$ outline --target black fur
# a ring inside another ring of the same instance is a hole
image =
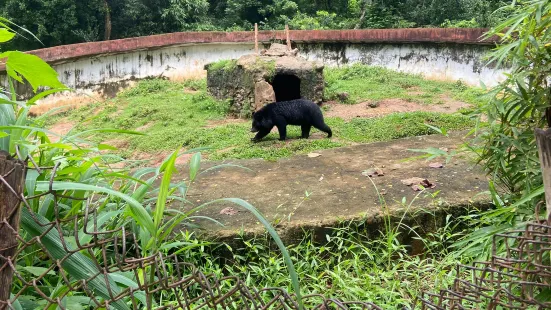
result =
[[[323,115],[319,106],[311,101],[302,99],[271,103],[265,106],[253,114],[253,120],[251,132],[258,132],[251,141],[259,141],[268,134],[274,126],[278,128],[279,134],[282,141],[286,139],[286,125],[296,125],[301,126],[302,132],[302,138],[308,138],[312,126],[328,134],[329,139],[332,135],[332,130],[324,123]]]

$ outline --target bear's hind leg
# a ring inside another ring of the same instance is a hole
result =
[[[320,123],[314,124],[312,125],[319,130],[327,133],[328,134],[328,138],[331,138],[332,136],[332,131],[329,126],[327,126],[322,120]]]
[[[310,138],[309,137],[310,131],[311,129],[311,125],[303,125],[301,126],[302,136],[300,136],[304,139]]]

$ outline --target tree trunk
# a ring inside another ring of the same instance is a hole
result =
[[[359,20],[354,29],[360,29],[362,25],[365,20],[367,8],[368,8],[368,5],[371,5],[372,1],[370,0],[364,0],[362,1],[361,14]]]
[[[8,309],[7,303],[10,298],[11,288],[14,271],[15,259],[14,255],[17,249],[18,243],[17,235],[19,230],[20,210],[20,197],[23,192],[25,177],[25,167],[24,163],[16,159],[12,159],[8,153],[4,151],[0,151],[0,174],[9,186],[3,183],[5,182],[0,182],[0,310]]]
[[[109,4],[107,0],[104,0],[105,12],[105,27],[104,40],[106,41],[110,40],[112,27],[111,20],[111,10]]]
[[[537,128],[535,131],[536,140],[539,154],[540,162],[542,173],[544,185],[546,202],[546,213],[548,220],[551,215],[551,129],[544,130]]]

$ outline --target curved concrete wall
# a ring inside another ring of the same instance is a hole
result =
[[[203,66],[209,62],[240,57],[254,51],[254,32],[192,32],[159,35],[101,42],[86,43],[54,47],[28,52],[39,56],[49,62],[59,74],[62,82],[79,92],[95,95],[110,96],[133,81],[139,79],[162,76],[175,79],[191,78],[204,75]],[[479,85],[480,81],[490,86],[497,84],[502,78],[503,72],[486,67],[482,58],[496,42],[496,38],[480,41],[485,29],[384,29],[386,30],[291,31],[290,36],[295,46],[299,48],[300,55],[308,59],[322,61],[328,66],[338,66],[347,64],[358,63],[381,66],[404,72],[422,74],[432,79],[455,80],[460,79],[471,85]],[[284,33],[280,31],[260,31],[258,40],[267,47],[270,42],[284,39]]]

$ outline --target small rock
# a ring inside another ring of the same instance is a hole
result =
[[[415,177],[412,178],[401,180],[402,183],[407,186],[411,186],[415,184],[420,184],[426,179]]]
[[[346,92],[342,92],[337,94],[337,98],[342,102],[344,102],[348,101],[349,97],[349,94]]]
[[[380,106],[380,103],[378,102],[369,102],[368,105],[368,107],[372,108],[376,108]]]
[[[238,214],[238,211],[231,207],[229,207],[222,209],[220,212],[220,214],[225,215],[230,215],[230,216]]]
[[[397,170],[402,168],[402,165],[398,164],[394,164],[389,168],[392,170]]]
[[[307,156],[310,158],[315,158],[323,155],[319,153],[309,153]]]
[[[378,168],[373,168],[365,170],[362,173],[362,175],[369,177],[378,176],[384,176],[384,173],[382,169]]]
[[[415,177],[407,179],[401,180],[402,183],[407,186],[411,186],[411,188],[415,191],[420,191],[423,189],[420,187],[427,188],[434,188],[437,186],[433,183],[432,183],[427,179]]]
[[[442,168],[445,166],[441,163],[437,163],[439,162],[435,163],[431,163],[430,162],[429,167],[434,168]]]

